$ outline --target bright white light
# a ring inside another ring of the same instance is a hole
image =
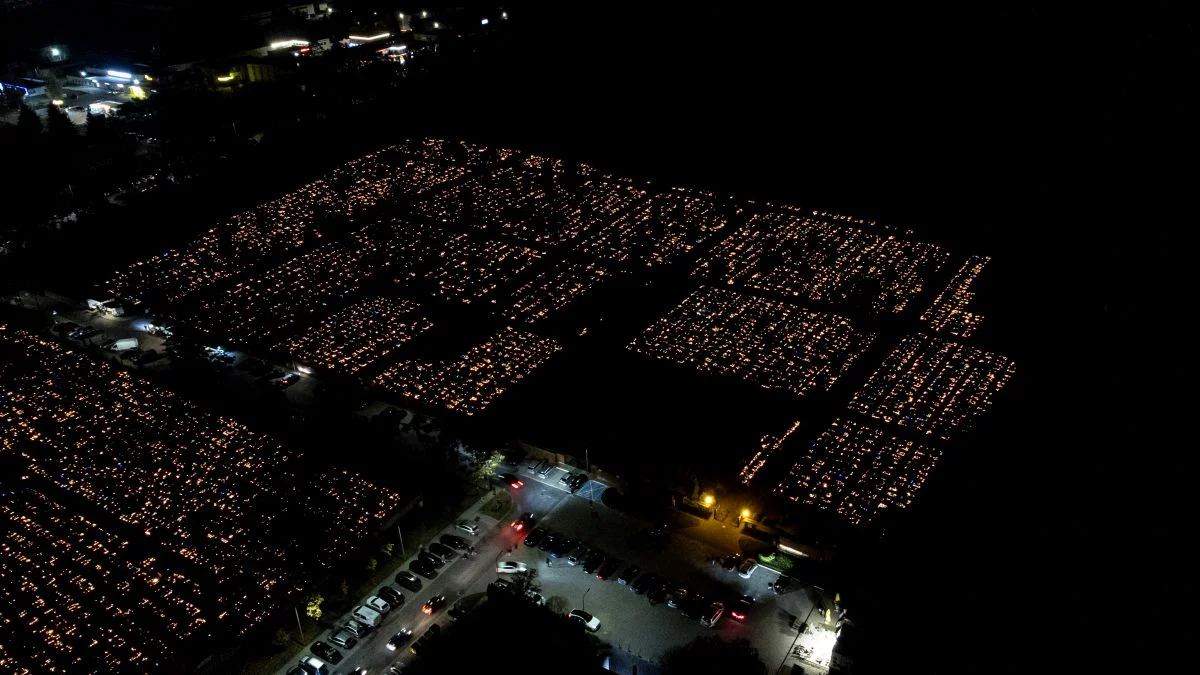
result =
[[[116,84],[117,88],[124,88],[124,84],[120,83],[118,83]]]
[[[138,79],[134,79],[133,82],[134,85],[140,85],[141,83],[142,82]]]
[[[386,51],[403,51],[407,49],[407,45],[393,45],[385,48]]]
[[[312,369],[306,366],[298,365],[296,369],[299,373],[304,374],[312,374]]]
[[[506,11],[504,12],[502,12],[501,17],[503,19],[508,19],[508,16]]]
[[[111,70],[107,70],[107,75],[111,77],[125,79],[131,79],[132,75],[127,72]]]
[[[80,77],[86,77],[87,75],[86,71],[80,71]]]
[[[366,42],[382,39],[391,36],[390,32],[384,32],[370,36],[362,36],[350,35],[347,37],[351,40]]]
[[[55,99],[51,101],[52,105],[57,106],[61,106],[63,105],[65,101],[60,99]]]
[[[60,55],[60,51],[57,47],[52,47],[50,50],[51,55],[56,57]]]
[[[423,19],[428,18],[428,12],[424,10],[421,13],[421,18]]]
[[[489,19],[487,18],[483,18],[481,21],[481,25],[488,25],[489,21]]]
[[[433,28],[435,29],[439,29],[440,27],[440,23],[435,21],[433,24]]]
[[[402,20],[406,17],[405,16],[403,12],[399,12],[398,14],[398,18]]]
[[[309,42],[305,40],[293,39],[271,42],[268,48],[272,50],[289,48],[309,45]]]

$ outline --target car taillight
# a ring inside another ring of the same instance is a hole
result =
[[[422,611],[426,614],[430,615],[432,611],[430,607],[423,607]]]
[[[745,614],[739,613],[735,611],[736,612],[731,612],[731,615],[736,619],[740,621],[744,621],[745,617]]]

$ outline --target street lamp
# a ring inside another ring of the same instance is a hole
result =
[[[581,611],[586,611],[586,597],[592,588],[590,587],[583,593],[582,598],[581,607]]]
[[[744,508],[741,512],[741,518],[744,519],[749,519],[749,518],[751,514],[750,510],[748,508]]]
[[[712,495],[703,495],[703,502],[706,507],[710,507],[714,504],[714,499]]]

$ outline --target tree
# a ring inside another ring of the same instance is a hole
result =
[[[556,614],[561,614],[565,615],[569,607],[569,602],[564,598],[560,596],[551,596],[546,603],[546,607],[552,612]]]
[[[23,102],[20,107],[17,126],[22,135],[35,137],[40,135],[43,130],[42,124],[40,119],[34,111],[25,104]]]
[[[306,615],[313,619],[320,619],[323,613],[321,606],[324,600],[322,596],[318,593],[313,593],[308,599],[306,607]]]
[[[273,646],[284,648],[288,646],[292,643],[292,638],[287,629],[280,627],[273,636],[272,641]]]
[[[394,543],[388,542],[381,547],[381,551],[386,555],[390,557],[393,555]]]
[[[77,137],[76,129],[66,114],[59,106],[52,105],[47,108],[47,132],[53,138],[59,140],[65,140]]]
[[[743,673],[748,675],[765,673],[766,667],[759,657],[757,652],[745,638],[726,641],[714,636],[702,636],[685,645],[673,648],[663,657],[662,670],[663,675],[691,675],[698,672]]]
[[[342,596],[349,596],[349,585],[347,579],[342,579],[340,583],[340,591]]]
[[[492,451],[486,458],[479,462],[472,475],[473,479],[483,484],[488,484],[495,475],[497,470],[504,459],[504,455],[498,451]]]
[[[368,571],[373,572],[378,568],[378,560],[373,556],[367,559],[366,563],[366,567]]]
[[[542,588],[541,585],[537,580],[537,569],[530,569],[513,574],[511,578],[514,590],[518,595],[525,596],[530,596],[541,592]]]

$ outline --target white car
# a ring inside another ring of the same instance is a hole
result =
[[[476,535],[479,529],[478,525],[465,520],[461,520],[456,525],[457,529],[468,533],[472,535]]]
[[[525,563],[521,562],[502,561],[497,563],[496,570],[497,574],[508,573],[514,573],[527,571],[528,567]]]
[[[746,559],[741,565],[739,569],[739,576],[743,578],[750,578],[760,565],[752,559]]]
[[[365,605],[375,610],[381,614],[385,614],[390,611],[391,607],[389,603],[378,596],[371,596],[365,601]]]
[[[574,609],[567,615],[571,619],[577,621],[583,625],[589,630],[593,632],[597,631],[600,626],[600,621],[591,614],[579,609]]]

